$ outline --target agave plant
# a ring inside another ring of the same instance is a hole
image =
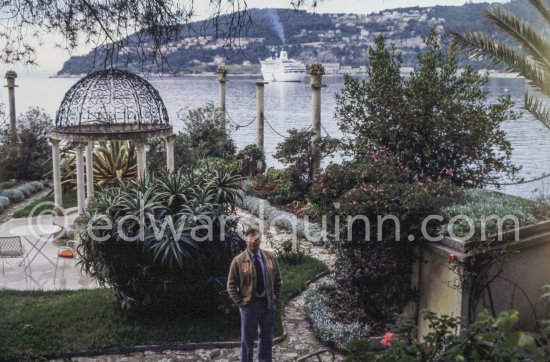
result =
[[[526,90],[524,103],[527,110],[546,126],[550,128],[550,108],[545,102],[544,98],[550,97],[550,43],[545,32],[550,24],[550,8],[541,0],[528,0],[544,20],[545,27],[536,28],[531,24],[524,21],[500,5],[489,5],[484,13],[487,19],[516,42],[517,46],[513,46],[506,42],[493,39],[490,35],[477,32],[452,33],[453,37],[452,44],[468,53],[472,57],[491,61],[496,64],[505,65],[508,70],[518,73],[526,78],[534,89],[543,96],[534,95]]]
[[[137,159],[135,147],[127,142],[123,141],[115,141],[107,142],[101,141],[94,147],[93,154],[93,164],[94,184],[98,186],[109,186],[122,185],[126,183],[137,179]],[[67,185],[72,188],[76,188],[76,157],[74,149],[66,149],[63,153],[60,167],[62,171],[62,184]]]
[[[81,228],[81,264],[84,271],[102,284],[113,288],[123,308],[158,306],[176,306],[212,312],[220,301],[218,291],[209,286],[213,281],[225,278],[230,263],[236,252],[243,251],[244,242],[236,234],[237,221],[227,212],[234,207],[233,203],[238,197],[238,179],[217,170],[178,170],[172,173],[162,172],[148,176],[134,183],[100,189],[88,207],[87,214],[81,221],[87,226]],[[93,226],[100,227],[99,233]],[[205,304],[206,299],[214,302]]]

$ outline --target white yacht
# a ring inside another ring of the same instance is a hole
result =
[[[306,75],[306,67],[304,63],[293,59],[289,59],[286,51],[282,49],[278,57],[276,52],[272,49],[272,56],[264,60],[260,60],[262,74],[265,81],[270,82],[274,81],[281,82],[299,82],[303,81]]]

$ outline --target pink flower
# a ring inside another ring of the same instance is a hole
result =
[[[325,194],[326,192],[326,188],[323,188],[321,192],[323,193],[321,194]]]
[[[381,339],[380,344],[386,347],[392,346],[391,345],[391,343],[395,336],[395,334],[391,332],[387,332],[384,336],[382,340]]]

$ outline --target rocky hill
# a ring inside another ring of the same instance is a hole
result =
[[[376,36],[382,34],[402,52],[405,67],[415,65],[417,51],[423,47],[422,37],[433,28],[438,32],[461,31],[465,29],[487,32],[498,38],[502,36],[483,18],[483,12],[489,3],[478,3],[457,6],[412,7],[387,10],[366,15],[361,14],[319,14],[287,9],[250,9],[252,23],[233,41],[239,47],[229,47],[228,40],[217,36],[211,22],[205,21],[193,23],[183,29],[177,42],[166,47],[166,53],[161,72],[178,75],[214,71],[220,63],[230,65],[232,72],[259,72],[259,60],[268,56],[272,47],[284,45],[290,56],[309,64],[314,62],[331,63],[334,69],[349,70],[353,67],[363,70],[368,63],[368,47],[372,45]],[[100,48],[84,56],[71,57],[57,74],[61,76],[67,75],[84,74],[103,67],[104,51]],[[138,71],[158,72],[142,55],[147,49],[147,44],[141,44],[141,48],[129,46],[117,56],[117,67]],[[526,0],[516,0],[503,5],[531,23],[543,22],[537,18]]]

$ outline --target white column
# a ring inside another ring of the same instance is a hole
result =
[[[75,143],[76,159],[77,184],[77,194],[78,214],[83,216],[85,208],[85,181],[84,158],[84,152],[85,144],[81,143]]]
[[[146,172],[146,157],[145,142],[143,141],[137,141],[136,143],[137,161],[138,175],[138,179],[142,179],[145,176]]]
[[[60,141],[56,139],[50,139],[52,146],[53,179],[54,195],[54,201],[56,209],[62,209],[62,194],[61,179],[60,160],[61,162],[60,153]]]
[[[324,72],[323,67],[319,64],[314,64],[310,66],[308,73],[309,73],[311,79],[312,99],[312,129],[313,133],[312,140],[312,154],[313,158],[312,169],[312,173],[314,177],[320,172],[321,155],[319,145],[321,138],[321,97],[322,79]]]
[[[175,166],[174,165],[174,153],[175,135],[172,135],[165,137],[166,149],[166,151],[167,169],[170,173],[174,171]]]
[[[219,66],[217,71],[218,75],[219,86],[220,108],[220,126],[225,135],[226,129],[226,79],[228,71],[227,67],[223,66]]]
[[[16,85],[15,84],[15,79],[17,76],[16,72],[10,69],[5,75],[7,82],[8,93],[9,105],[10,132],[11,138],[13,142],[17,141],[16,117],[15,102],[15,93],[14,93]]]
[[[86,195],[88,199],[93,197],[94,191],[94,186],[93,163],[93,151],[94,145],[93,141],[89,141],[86,147],[86,187],[87,195]]]
[[[256,82],[256,108],[257,130],[257,146],[263,153],[264,149],[264,85],[268,82]]]

